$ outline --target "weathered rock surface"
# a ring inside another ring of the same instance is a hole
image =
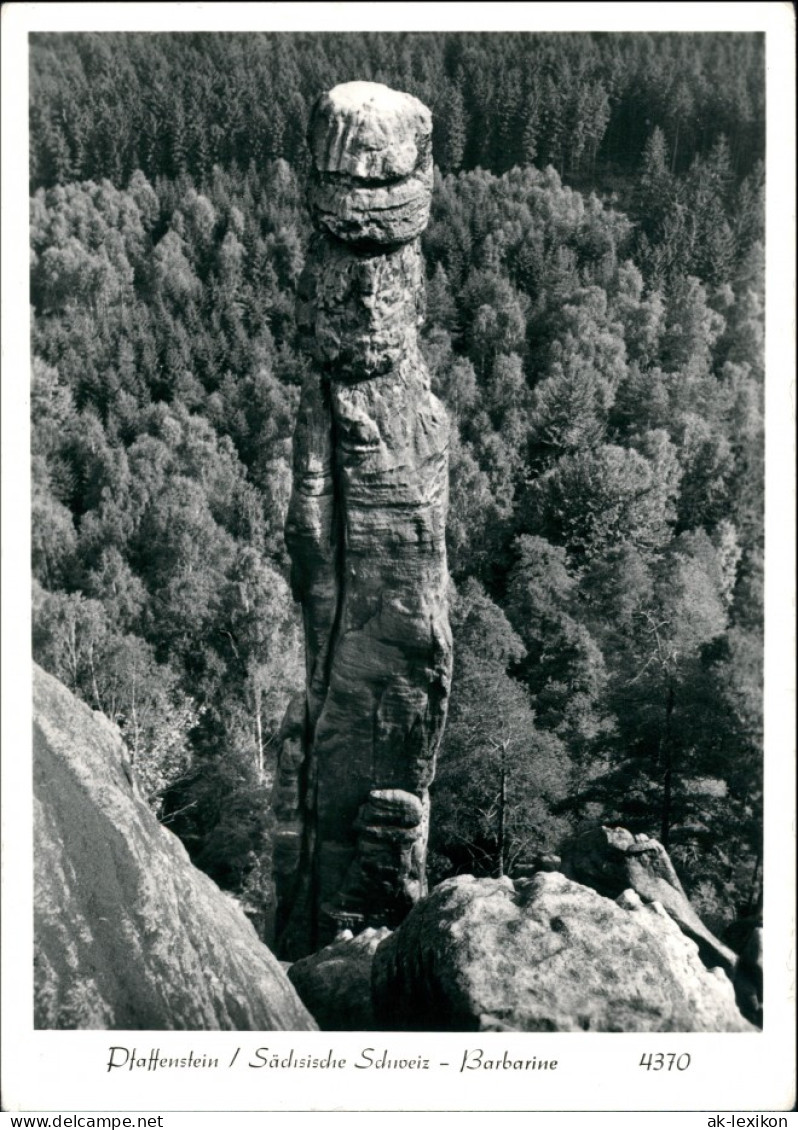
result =
[[[353,938],[350,931],[317,953],[296,962],[288,968],[288,976],[302,1000],[322,1030],[329,1031],[365,1031],[373,1029],[375,1025],[372,1001],[371,970],[375,951],[390,933],[388,927],[368,928]]]
[[[194,867],[178,839],[156,821],[133,785],[119,731],[101,715],[91,711],[55,679],[36,668],[34,675],[35,925],[35,1024],[37,1028],[311,1030],[316,1027],[272,953],[261,943],[240,907]]]
[[[312,111],[308,133],[308,141],[314,167],[322,172],[343,174],[365,181],[387,182],[402,179],[418,168],[431,154],[432,121],[430,111],[414,96],[392,89],[381,83],[357,81],[338,85],[320,97]]]
[[[396,925],[426,889],[425,864],[430,784],[444,724],[451,674],[451,636],[448,622],[445,518],[448,496],[448,419],[435,395],[416,339],[423,313],[423,269],[417,238],[429,209],[430,113],[415,99],[376,84],[353,83],[336,88],[315,107],[308,132],[317,185],[338,193],[349,227],[333,223],[311,190],[311,205],[317,229],[298,291],[297,318],[302,339],[315,364],[302,393],[294,443],[294,482],[286,529],[295,598],[302,603],[306,638],[307,689],[304,706],[293,704],[282,730],[275,808],[278,820],[276,860],[278,950],[283,957],[299,958],[331,940],[340,929]],[[423,183],[424,217],[408,229],[394,223],[394,203],[417,199],[407,187]]]
[[[414,240],[428,223],[433,175],[431,140],[432,122],[429,110],[416,98],[378,83],[355,82],[339,85],[318,100],[312,112],[308,132],[312,163],[308,200],[315,224],[339,239],[357,243],[392,244]]]
[[[562,870],[564,874],[610,898],[615,898],[628,887],[634,889],[644,902],[658,901],[688,937],[694,940],[707,967],[719,966],[732,975],[737,959],[735,953],[708,930],[691,905],[665,849],[658,841],[642,835],[635,835],[623,828],[595,827],[574,836],[562,846]]]
[[[423,318],[425,300],[423,267],[417,241],[375,254],[355,253],[347,246],[316,235],[311,242],[304,270],[298,284],[297,319],[301,344],[317,364],[336,381],[359,381],[391,372],[405,357],[412,358],[415,370],[422,365],[416,346],[417,329]]]
[[[616,902],[551,871],[527,880],[455,878],[440,884],[377,949],[371,974],[377,1026],[386,1030],[466,1031],[489,1030],[552,1031],[673,1031],[730,1032],[754,1030],[738,1011],[731,983],[721,969],[707,970],[701,961],[695,943],[686,937],[657,902],[646,906],[634,891],[625,891]]]

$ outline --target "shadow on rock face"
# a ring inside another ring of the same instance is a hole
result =
[[[368,928],[353,938],[348,931],[319,952],[296,962],[288,968],[288,976],[308,1011],[313,1015],[322,1031],[367,1031],[375,1028],[371,988],[371,967],[376,949],[390,934],[388,927],[376,928]]]

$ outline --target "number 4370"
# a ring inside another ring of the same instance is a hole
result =
[[[644,1067],[648,1070],[655,1071],[665,1070],[670,1071],[674,1069],[678,1071],[684,1071],[689,1067],[691,1059],[689,1053],[682,1053],[678,1055],[674,1053],[644,1053],[641,1058],[639,1066]]]

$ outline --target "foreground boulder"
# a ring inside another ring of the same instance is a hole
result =
[[[696,942],[703,961],[709,967],[720,966],[732,977],[737,959],[736,954],[709,931],[691,905],[665,849],[658,841],[641,834],[636,835],[623,828],[601,826],[590,828],[568,840],[561,848],[562,870],[565,875],[590,887],[609,898],[617,898],[625,889],[632,888],[646,904],[657,900],[686,935]]]
[[[34,673],[35,987],[35,1024],[36,1028],[312,1030],[317,1027],[296,995],[276,959],[260,941],[240,907],[191,864],[179,840],[156,821],[132,783],[125,747],[115,726],[75,698],[60,682],[36,668]]]
[[[323,1031],[346,1031],[369,1030],[375,1028],[371,986],[371,972],[375,950],[390,934],[388,927],[368,928],[353,938],[349,931],[317,953],[295,962],[288,970],[288,976],[303,1001]]]
[[[738,1011],[731,983],[721,969],[706,970],[696,948],[657,903],[646,906],[634,891],[626,891],[615,902],[552,871],[527,880],[456,878],[445,881],[415,907],[403,924],[376,949],[371,982],[377,1026],[386,1030],[465,1031],[490,1030],[547,1031],[678,1031],[729,1032],[754,1030]]]

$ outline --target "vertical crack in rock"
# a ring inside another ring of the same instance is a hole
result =
[[[313,366],[301,397],[294,442],[294,482],[286,527],[294,596],[302,603],[306,644],[307,690],[289,706],[282,728],[274,806],[278,824],[275,845],[278,952],[295,960],[330,941],[341,928],[394,927],[426,891],[425,867],[430,785],[445,721],[451,677],[452,649],[446,599],[445,521],[448,490],[448,419],[433,393],[416,337],[424,312],[424,275],[419,238],[429,218],[432,181],[431,114],[417,99],[373,82],[340,85],[316,101],[307,133],[312,160],[308,199],[315,230],[297,292],[297,325]]]

